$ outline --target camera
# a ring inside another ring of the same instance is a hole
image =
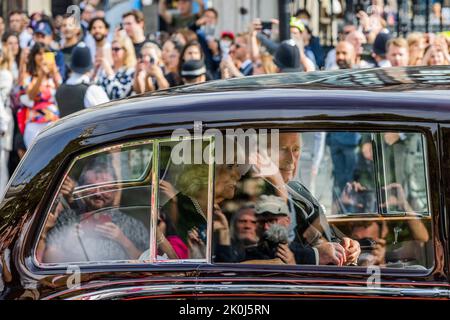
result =
[[[359,242],[361,250],[364,251],[371,251],[375,249],[377,243],[374,239],[370,238],[362,238],[364,239],[356,240]]]

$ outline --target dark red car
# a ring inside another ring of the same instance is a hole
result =
[[[355,70],[258,76],[177,88],[109,103],[64,118],[41,133],[30,148],[11,179],[0,207],[1,299],[126,299],[230,297],[284,299],[323,298],[449,299],[450,125],[450,68],[446,67]]]

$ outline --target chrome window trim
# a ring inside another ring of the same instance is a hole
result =
[[[450,291],[447,289],[435,288],[403,288],[381,287],[342,286],[320,285],[293,285],[287,284],[273,285],[251,284],[218,284],[177,284],[163,285],[141,286],[132,286],[124,288],[107,289],[85,294],[78,295],[68,298],[68,300],[96,300],[124,298],[130,295],[158,295],[165,294],[169,295],[179,293],[191,293],[198,294],[200,291],[207,294],[211,293],[236,294],[242,293],[269,294],[304,294],[306,298],[310,294],[318,294],[329,295],[331,299],[335,295],[352,295],[356,297],[377,296],[388,298],[393,296],[400,297],[444,298],[450,299]],[[43,299],[51,299],[67,293],[63,292]]]

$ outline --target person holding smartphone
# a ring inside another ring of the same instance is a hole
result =
[[[135,74],[134,83],[134,91],[138,94],[157,90],[166,89],[170,87],[169,83],[164,74],[164,66],[162,62],[162,55],[161,51],[157,45],[147,41],[142,47]]]
[[[61,76],[56,65],[54,53],[49,51],[43,44],[37,42],[32,48],[28,59],[27,70],[27,76],[22,84],[26,91],[20,98],[21,103],[28,108],[26,120],[24,135],[25,146],[28,148],[33,140],[42,129],[59,119],[59,111],[55,101],[55,93],[62,81]]]
[[[78,180],[68,176],[64,182],[55,205],[45,225],[38,250],[41,261],[49,263],[55,263],[67,261],[89,261],[132,260],[137,259],[149,247],[149,230],[141,221],[124,212],[114,203],[120,191],[114,186],[104,186],[105,182],[115,181],[117,178],[112,164],[99,161],[94,161],[84,166]],[[73,194],[75,187],[84,188],[80,199],[75,200]]]

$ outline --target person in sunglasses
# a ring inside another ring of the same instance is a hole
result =
[[[98,84],[102,86],[110,100],[124,98],[130,96],[133,90],[135,68],[137,61],[133,44],[129,38],[125,36],[118,36],[113,41],[111,47],[113,64],[111,65],[106,55],[97,56],[95,63],[96,71],[97,69]]]

